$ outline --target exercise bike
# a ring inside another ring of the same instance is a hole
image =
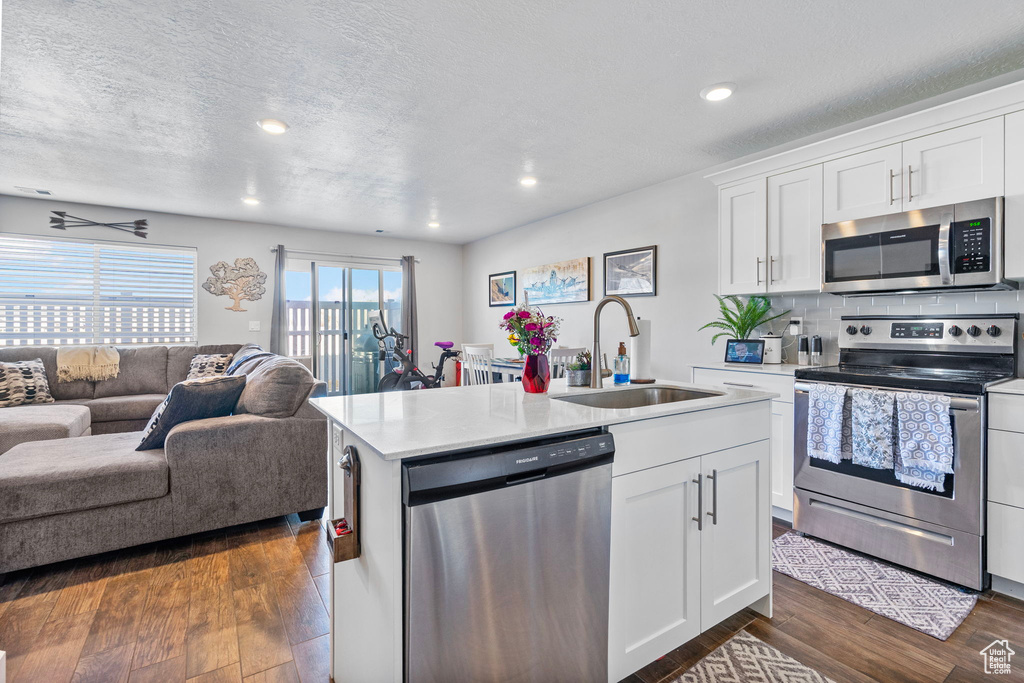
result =
[[[391,360],[400,364],[400,366],[385,374],[378,383],[377,391],[382,392],[437,388],[441,386],[445,362],[449,359],[458,359],[462,352],[453,349],[454,342],[434,342],[442,351],[433,375],[425,375],[411,360],[412,350],[404,348],[409,338],[392,328],[385,333],[382,324],[375,321],[372,325],[372,331],[380,346],[382,360],[387,359],[389,352]],[[394,339],[393,350],[387,343],[387,339]]]

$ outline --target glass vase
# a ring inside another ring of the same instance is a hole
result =
[[[550,383],[550,369],[547,354],[529,354],[526,358],[522,379],[522,384],[526,393],[546,393]]]

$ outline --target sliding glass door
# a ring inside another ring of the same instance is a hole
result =
[[[401,328],[401,294],[402,274],[399,266],[369,265],[330,260],[305,260],[289,259],[286,277],[286,295],[288,314],[289,353],[308,365],[317,377],[327,384],[328,395],[374,393],[383,371],[377,342],[372,333],[370,318],[383,312],[387,326]]]

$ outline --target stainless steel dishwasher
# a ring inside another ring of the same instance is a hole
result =
[[[607,657],[611,467],[615,447],[610,433],[578,432],[534,442],[433,458],[403,465],[405,572],[405,678],[409,683],[599,681],[607,680]]]

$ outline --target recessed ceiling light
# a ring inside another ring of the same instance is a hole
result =
[[[252,196],[247,196],[242,198],[243,203],[247,205],[254,206],[260,204],[259,198]]]
[[[538,181],[536,177],[530,176],[524,176],[519,179],[520,184],[525,187],[532,187],[536,185]]]
[[[708,101],[720,101],[730,97],[733,93],[736,87],[734,83],[725,82],[727,83],[720,83],[709,86],[701,90],[700,97]]]
[[[440,228],[441,224],[437,221],[430,221],[432,222],[428,222],[427,226],[430,228]]]
[[[289,128],[288,124],[280,120],[267,118],[269,119],[262,119],[257,122],[258,126],[266,132],[275,135],[280,135],[286,132]]]

